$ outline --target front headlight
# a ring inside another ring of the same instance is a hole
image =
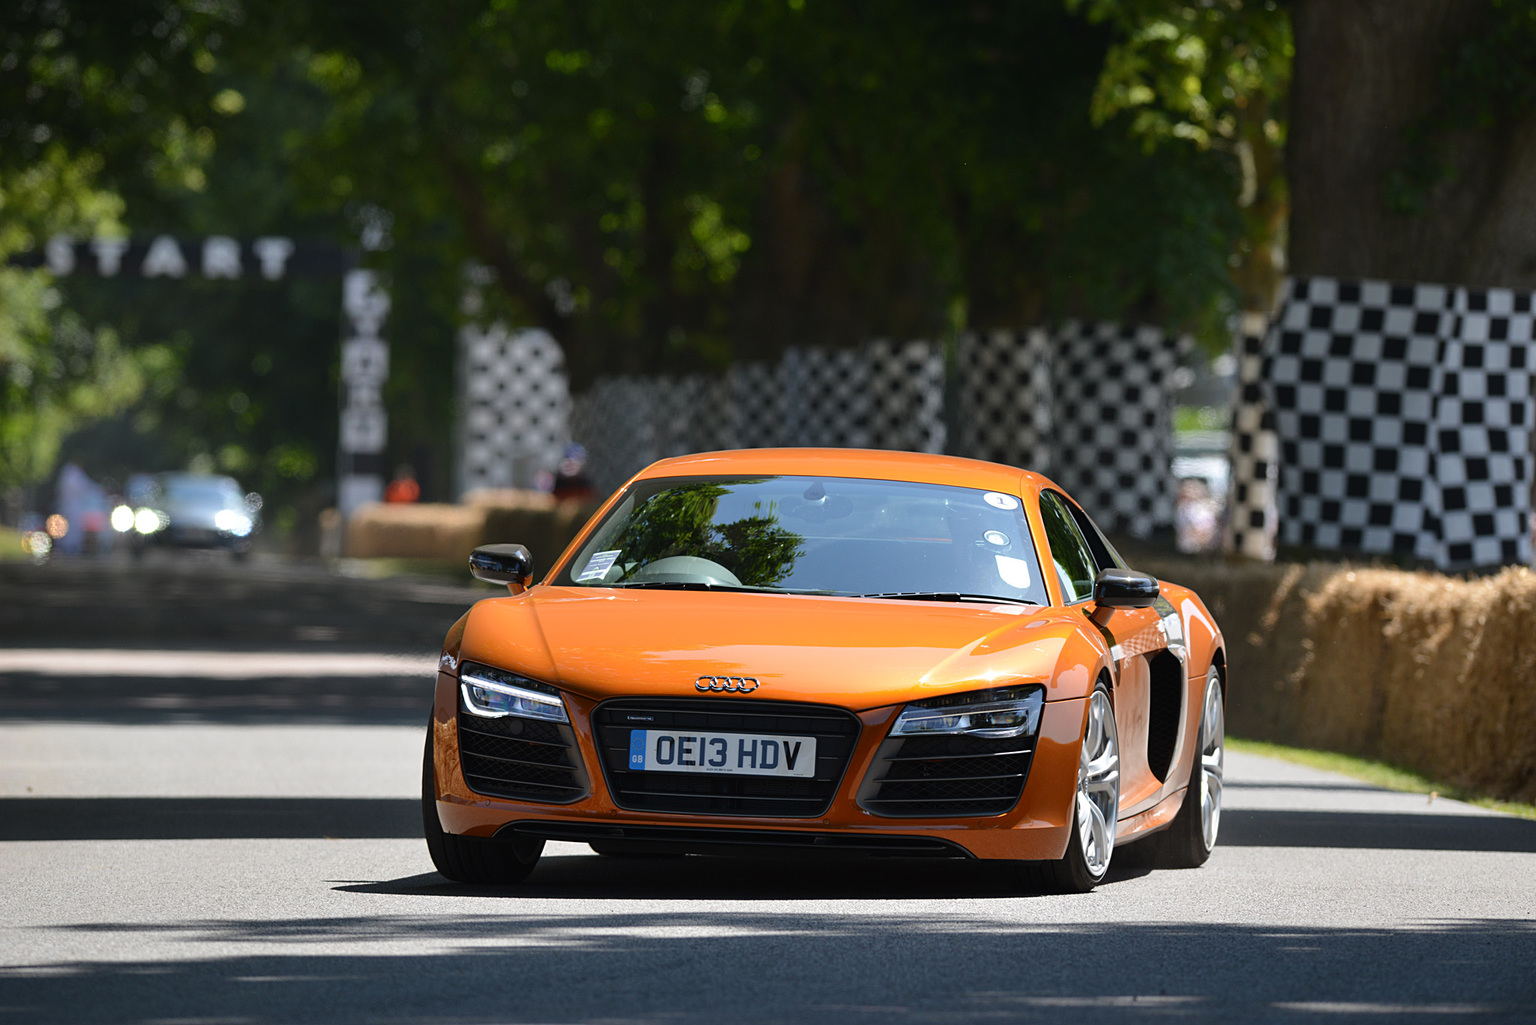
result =
[[[243,513],[229,509],[221,509],[214,514],[214,525],[221,531],[240,537],[248,535],[251,531],[253,523],[250,517]]]
[[[145,507],[137,510],[134,516],[133,527],[139,534],[148,535],[160,530],[169,524],[168,517],[158,511]]]
[[[555,688],[512,673],[479,664],[462,663],[460,670],[460,691],[464,709],[472,714],[489,718],[497,718],[509,716],[564,723],[570,722],[563,701]]]
[[[904,708],[890,732],[891,736],[937,735],[966,735],[983,738],[1004,739],[1037,732],[1045,689],[1037,683],[947,696],[909,704]]]

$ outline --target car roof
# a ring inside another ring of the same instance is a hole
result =
[[[899,451],[840,448],[757,448],[698,453],[660,460],[637,474],[636,479],[696,476],[776,475],[829,476],[909,481],[1013,492],[1020,487],[1031,490],[1054,485],[1041,474],[1006,465],[953,456]]]

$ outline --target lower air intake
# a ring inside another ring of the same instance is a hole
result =
[[[860,806],[877,815],[892,817],[969,817],[1002,814],[1018,804],[1035,750],[1033,736],[997,739],[962,736],[912,736],[887,739],[878,752],[859,795]]]
[[[587,781],[578,756],[574,735],[568,725],[509,716],[498,718],[480,717],[459,709],[458,722],[461,767],[466,783],[473,792],[489,796],[547,803],[569,803],[579,800],[588,793]]]

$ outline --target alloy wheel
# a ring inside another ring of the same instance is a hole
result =
[[[1212,674],[1208,681],[1204,704],[1201,734],[1203,742],[1200,758],[1201,775],[1199,793],[1202,835],[1207,851],[1215,847],[1220,821],[1224,771],[1224,713],[1219,680]]]
[[[1096,690],[1090,700],[1087,727],[1081,751],[1076,806],[1078,838],[1088,872],[1097,880],[1107,871],[1114,844],[1120,785],[1118,740],[1113,708],[1105,691]]]

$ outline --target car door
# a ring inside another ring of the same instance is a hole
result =
[[[1040,495],[1040,512],[1057,577],[1067,604],[1078,609],[1110,646],[1112,665],[1112,693],[1121,757],[1121,817],[1134,813],[1158,799],[1168,769],[1156,773],[1148,759],[1152,707],[1153,661],[1166,644],[1158,609],[1100,609],[1092,600],[1094,581],[1099,571],[1117,563],[1113,552],[1081,511],[1061,493],[1045,489]]]

